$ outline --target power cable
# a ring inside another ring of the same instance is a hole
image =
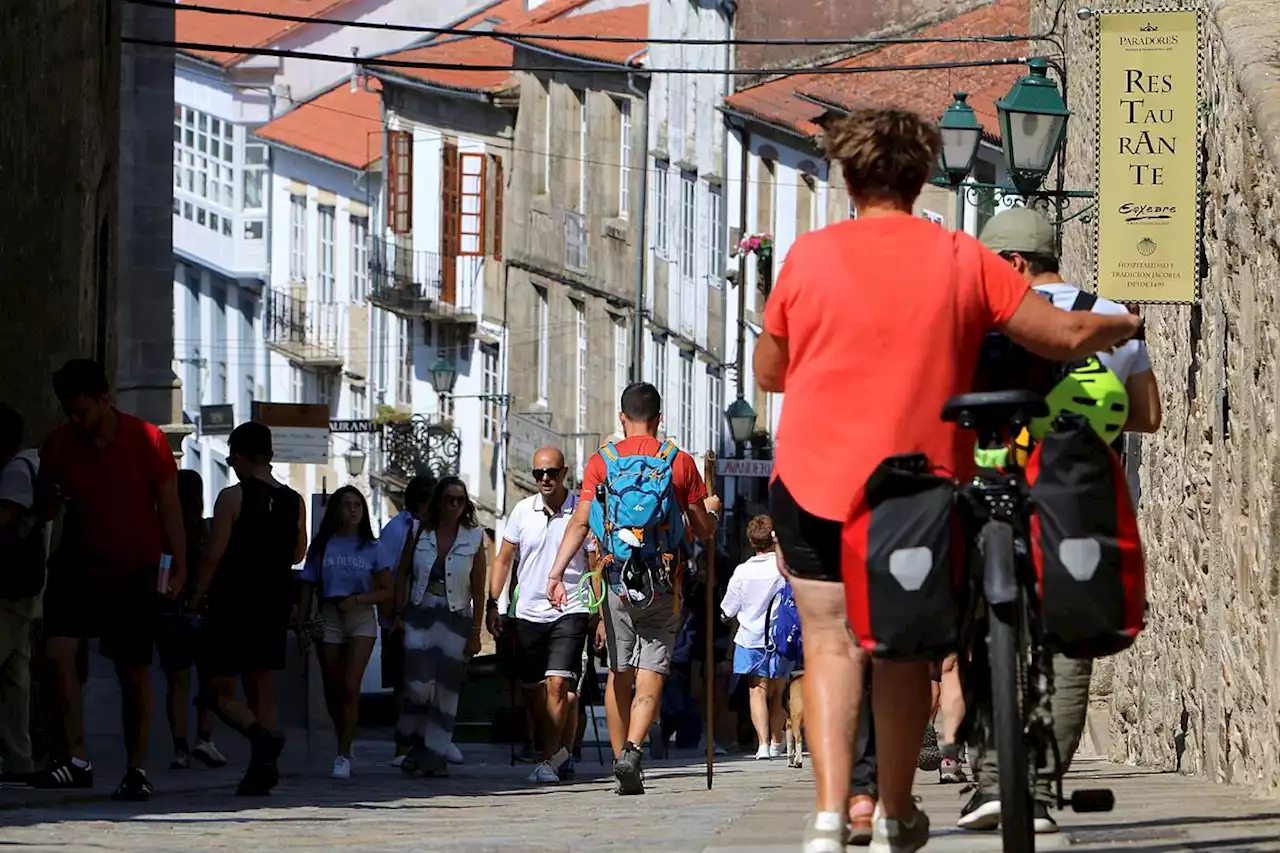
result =
[[[517,40],[585,42],[648,45],[746,46],[755,45],[780,46],[833,46],[864,47],[923,44],[1024,42],[1047,40],[1054,32],[1031,34],[1000,34],[969,36],[922,37],[845,38],[825,37],[714,39],[610,36],[578,34],[538,33],[504,30],[478,30],[461,27],[434,27],[384,22],[352,21],[339,19],[272,12],[232,9],[198,4],[169,2],[165,0],[122,0],[135,5],[217,15],[240,16],[307,24],[323,24],[361,29],[405,32],[436,36],[480,36]]]
[[[398,60],[379,57],[365,58],[315,52],[209,43],[185,42],[122,37],[121,43],[186,51],[303,59],[351,64],[362,66],[470,72],[505,72],[556,73],[565,70],[559,66],[478,65],[465,63]],[[634,68],[622,65],[593,64],[592,71],[598,73],[635,74],[766,76],[783,76],[834,75],[923,71],[1027,64],[1028,56],[992,59],[874,66],[829,66],[780,70],[776,68]]]

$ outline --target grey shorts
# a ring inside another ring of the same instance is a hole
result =
[[[677,633],[682,624],[679,601],[672,593],[659,596],[644,610],[635,610],[629,603],[610,589],[607,593],[603,614],[610,669],[616,672],[637,669],[667,675],[670,670],[672,653]]]

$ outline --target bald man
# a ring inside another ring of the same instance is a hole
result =
[[[543,759],[528,777],[530,782],[553,784],[574,774],[571,753],[578,724],[576,686],[581,675],[582,657],[589,624],[589,612],[577,593],[578,584],[588,568],[584,547],[578,547],[565,574],[565,583],[572,594],[563,610],[552,607],[545,594],[548,576],[580,497],[565,488],[566,468],[563,452],[555,447],[543,447],[534,454],[531,474],[538,485],[538,493],[517,503],[508,520],[491,576],[486,612],[486,627],[496,638],[507,630],[513,631],[516,675],[524,691],[526,707],[532,710],[540,732]],[[517,597],[514,620],[509,622],[499,613],[498,600],[508,581],[513,563],[517,566]]]

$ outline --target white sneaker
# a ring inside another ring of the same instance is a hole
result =
[[[342,755],[335,757],[332,767],[331,774],[332,778],[346,779],[351,777],[352,771],[352,766],[350,758]]]
[[[191,753],[191,757],[200,761],[209,767],[214,768],[224,767],[228,762],[226,758],[217,748],[212,741],[198,741]]]
[[[769,748],[770,758],[779,758],[785,756],[785,748],[783,744],[779,743],[770,743]]]
[[[448,747],[446,754],[447,762],[451,764],[461,765],[465,763],[464,757],[459,748],[451,742]]]
[[[761,745],[758,749],[754,756],[756,760],[768,760],[774,757],[769,745]]]
[[[390,766],[394,768],[398,768],[402,766],[408,755],[396,755],[390,762]]]
[[[528,777],[528,781],[540,784],[551,784],[559,782],[559,777],[551,762],[543,761],[537,765]]]

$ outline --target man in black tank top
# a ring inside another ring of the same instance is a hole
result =
[[[195,619],[203,599],[208,605],[197,639],[197,661],[202,681],[202,698],[227,725],[249,738],[253,748],[250,766],[236,793],[244,795],[266,795],[279,780],[277,763],[285,738],[276,731],[275,673],[285,667],[288,620],[292,596],[293,566],[303,559],[307,545],[305,504],[298,493],[275,480],[270,473],[272,448],[270,428],[252,421],[236,428],[229,437],[229,461],[240,482],[221,491],[216,501],[209,542],[200,567],[188,611]],[[243,683],[247,704],[236,698],[236,679]]]

